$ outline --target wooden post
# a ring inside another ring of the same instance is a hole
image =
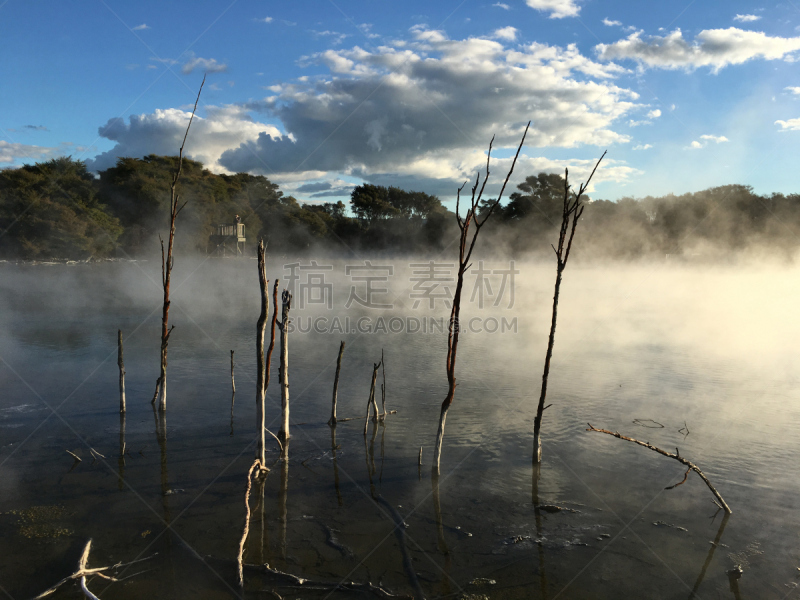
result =
[[[186,131],[183,141],[179,151],[178,166],[172,178],[170,190],[170,227],[168,239],[168,249],[165,257],[163,239],[161,239],[163,300],[162,319],[161,352],[160,373],[156,386],[156,391],[152,403],[159,399],[159,410],[166,411],[167,369],[167,354],[168,340],[173,328],[169,328],[168,323],[170,303],[170,286],[171,274],[174,264],[173,249],[175,230],[175,223],[177,216],[185,207],[186,202],[179,206],[179,197],[177,193],[177,185],[182,173],[182,164],[183,152],[188,135],[196,110],[199,99],[205,80],[204,76]]]
[[[459,213],[460,193],[466,183],[458,189],[455,215],[460,231],[459,260],[456,288],[452,303],[448,332],[448,347],[446,361],[446,371],[448,383],[447,395],[442,403],[433,459],[432,474],[438,476],[440,469],[441,451],[447,413],[453,401],[456,387],[455,367],[459,337],[459,324],[462,292],[465,273],[471,265],[470,259],[480,230],[498,205],[514,168],[529,128],[530,121],[526,127],[514,159],[496,200],[491,203],[483,216],[478,215],[480,202],[489,176],[489,164],[494,136],[490,143],[487,157],[486,174],[479,189],[480,174],[476,175],[476,180],[472,190],[470,205],[463,220]],[[470,227],[473,222],[475,227],[471,234]]]
[[[265,468],[265,373],[264,350],[264,339],[266,323],[269,308],[268,285],[265,268],[265,252],[263,240],[259,240],[258,250],[258,271],[261,299],[261,311],[257,323],[256,357],[257,361],[257,379],[256,383],[257,389],[256,403],[257,413],[257,449],[256,456],[261,468]]]
[[[278,324],[281,334],[280,362],[279,381],[281,388],[281,406],[282,410],[281,427],[279,435],[285,448],[289,448],[287,442],[290,436],[289,427],[290,408],[289,403],[288,362],[288,337],[289,315],[291,305],[292,295],[288,290],[284,290],[282,294],[282,316],[281,320]]]
[[[572,197],[568,180],[568,170],[565,170],[563,207],[558,243],[558,248],[551,245],[556,255],[557,261],[557,270],[552,310],[551,325],[543,373],[541,391],[534,424],[533,463],[541,462],[542,452],[540,435],[543,412],[546,408],[545,401],[550,366],[553,350],[557,318],[557,311],[562,275],[567,263],[576,228],[577,223],[584,209],[581,199],[587,188],[595,172],[606,153],[605,151],[596,164],[587,181],[579,186],[578,193]]]
[[[336,413],[337,408],[338,386],[343,352],[345,347],[345,341],[341,341],[337,362],[333,391],[331,416],[328,422],[329,426],[335,426],[337,422]]]
[[[121,330],[118,330],[118,357],[119,377],[120,399],[120,413],[124,414],[126,410],[125,381],[125,373],[123,353],[123,339]]]

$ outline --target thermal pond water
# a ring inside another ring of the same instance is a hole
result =
[[[289,358],[292,433],[288,462],[280,462],[277,444],[267,436],[269,475],[252,486],[250,530],[243,559],[313,581],[311,589],[290,586],[289,580],[247,567],[243,591],[237,584],[236,558],[244,524],[246,476],[255,452],[255,334],[259,297],[255,260],[178,259],[173,276],[167,412],[159,417],[150,405],[158,370],[161,302],[159,262],[0,266],[0,594],[17,600],[33,597],[73,572],[87,539],[93,539],[89,568],[157,556],[119,571],[120,583],[90,577],[88,587],[101,598],[313,598],[378,597],[331,588],[341,581],[378,585],[396,595],[414,596],[414,577],[428,598],[788,598],[800,582],[800,478],[796,475],[800,445],[800,346],[800,270],[786,266],[570,265],[565,274],[545,416],[541,469],[532,468],[532,432],[550,317],[554,269],[552,264],[516,263],[512,307],[510,276],[501,294],[504,263],[487,263],[483,303],[473,274],[468,278],[462,317],[479,319],[462,336],[457,359],[458,389],[447,422],[438,490],[430,471],[440,404],[445,394],[446,335],[434,323],[447,315],[445,281],[434,286],[407,260],[372,260],[373,271],[346,268],[365,263],[268,257],[268,277],[289,280],[283,265],[299,261],[292,314],[300,330],[290,333]],[[687,456],[703,470],[734,511],[728,519],[712,502],[713,495],[694,472],[678,487],[686,472],[680,463],[628,442],[585,430],[588,422]],[[362,434],[373,366],[384,350],[388,418]],[[118,328],[124,335],[128,409],[121,439],[116,341]],[[339,340],[346,340],[339,390],[338,416],[359,418],[327,427]],[[277,432],[280,410],[276,348],[267,402],[267,424]],[[397,537],[391,513],[379,497],[396,509],[408,527]],[[77,583],[68,583],[52,597],[81,597]],[[230,354],[235,349],[236,396],[231,406]],[[348,316],[352,327],[359,317],[370,333],[345,331]],[[393,308],[363,308],[367,285],[373,289],[369,302]],[[404,568],[402,541],[412,566]],[[342,329],[327,330],[336,315]]]

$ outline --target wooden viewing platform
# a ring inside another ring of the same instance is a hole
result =
[[[229,251],[235,256],[239,256],[244,254],[246,241],[245,230],[245,225],[242,223],[234,223],[232,224],[220,224],[216,226],[215,233],[209,237],[209,250],[216,253],[219,256],[226,256]]]

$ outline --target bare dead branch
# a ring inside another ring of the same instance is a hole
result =
[[[557,247],[552,245],[557,259],[556,277],[552,309],[551,324],[542,378],[542,383],[536,416],[534,422],[533,463],[537,463],[541,461],[542,448],[541,443],[541,428],[549,374],[554,344],[554,340],[557,321],[557,311],[563,272],[566,267],[578,221],[583,212],[581,201],[583,194],[606,153],[605,151],[595,165],[586,183],[579,186],[579,191],[574,200],[570,200],[570,187],[567,168],[565,171],[562,216]],[[567,231],[571,232],[567,241]]]
[[[477,212],[489,174],[490,157],[494,136],[490,143],[487,158],[487,168],[485,177],[479,193],[477,193],[481,174],[476,175],[475,183],[472,188],[471,204],[462,220],[459,213],[460,193],[466,183],[459,188],[457,197],[456,218],[461,231],[459,249],[459,264],[455,294],[452,301],[448,332],[448,343],[446,359],[446,372],[448,383],[448,391],[441,408],[432,469],[434,474],[438,474],[440,469],[441,449],[447,412],[453,401],[457,384],[455,370],[459,337],[459,321],[464,278],[465,273],[471,265],[470,259],[481,227],[491,215],[494,209],[499,203],[506,185],[512,173],[525,139],[530,123],[529,121],[500,193],[482,220],[478,219]],[[470,223],[475,220],[475,226],[470,234]]]
[[[253,471],[261,466],[260,460],[256,459],[250,468],[247,474],[247,481],[245,497],[245,502],[246,514],[242,537],[239,544],[239,549],[237,557],[238,569],[238,582],[240,587],[244,586],[243,571],[243,560],[244,548],[249,531],[250,521],[250,512],[249,499],[252,483],[252,477]]]
[[[122,567],[149,560],[155,556],[155,555],[125,563],[120,562],[114,565],[102,567],[92,568],[87,567],[88,559],[91,548],[92,540],[89,538],[82,552],[78,562],[78,567],[76,571],[32,599],[33,600],[39,600],[52,594],[59,589],[60,586],[71,581],[78,580],[85,596],[90,599],[98,599],[88,588],[86,582],[86,577],[97,575],[105,579],[116,582],[123,580],[104,574],[105,571]]]
[[[691,470],[695,471],[706,484],[726,513],[731,514],[731,510],[719,493],[699,468],[693,463],[677,454],[673,454],[654,446],[648,442],[643,442],[620,434],[620,433],[593,427],[589,422],[587,431],[593,431],[607,434],[617,438],[626,440],[642,446],[654,451],[662,455],[676,460]]]
[[[327,423],[331,426],[335,426],[337,419],[336,415],[338,392],[338,386],[341,367],[342,356],[345,348],[345,341],[341,341],[337,360],[337,364],[334,382],[332,401],[331,417]]]
[[[687,481],[689,472],[691,471],[691,468],[687,468],[687,469],[683,478],[680,482],[668,487],[667,487],[663,489],[667,490],[673,489],[681,485]]]

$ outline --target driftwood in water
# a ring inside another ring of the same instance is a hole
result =
[[[334,426],[337,422],[336,412],[337,408],[338,386],[341,367],[342,356],[345,348],[345,341],[341,341],[337,362],[333,391],[331,416],[327,424]]]
[[[38,600],[46,597],[52,594],[56,591],[64,584],[78,579],[84,596],[90,599],[98,600],[96,596],[87,588],[86,577],[97,576],[112,582],[118,582],[133,576],[138,575],[138,573],[124,578],[118,578],[105,574],[106,571],[113,570],[149,560],[155,555],[125,563],[120,562],[114,565],[94,568],[87,568],[88,560],[91,547],[92,541],[90,538],[86,544],[79,559],[77,570],[34,598],[32,600]]]
[[[548,379],[553,349],[557,318],[557,311],[562,275],[567,263],[576,229],[576,225],[584,210],[582,198],[595,172],[606,153],[604,152],[596,164],[586,182],[580,185],[577,194],[571,193],[568,178],[568,169],[565,170],[563,207],[557,248],[552,246],[557,258],[557,269],[551,319],[551,325],[543,372],[541,389],[534,426],[533,462],[540,462],[542,453],[541,444],[541,426],[545,403]]]
[[[119,377],[120,399],[120,413],[126,413],[125,381],[125,373],[123,353],[123,339],[121,330],[118,330],[118,357]]]
[[[420,584],[407,548],[405,529],[407,525],[395,507],[388,502],[379,494],[376,499],[378,503],[384,506],[388,511],[394,523],[394,530],[401,552],[404,571],[414,591],[414,596],[415,600],[424,600],[425,596]]]
[[[156,386],[156,390],[153,400],[159,399],[159,410],[166,410],[167,378],[167,352],[169,336],[172,330],[168,325],[170,302],[170,286],[171,274],[174,264],[173,250],[176,218],[185,206],[186,202],[179,206],[179,197],[177,193],[177,185],[182,173],[182,165],[183,153],[186,141],[196,110],[205,80],[204,75],[194,106],[179,153],[177,168],[173,175],[170,188],[170,228],[168,238],[168,249],[165,257],[163,239],[159,236],[161,244],[162,264],[162,277],[163,297],[162,320],[161,351],[160,373]]]
[[[335,591],[368,593],[388,600],[414,600],[411,596],[394,594],[383,588],[369,583],[361,583],[342,581],[334,583],[308,579],[274,569],[267,565],[253,565],[245,564],[244,568],[262,573],[285,581],[286,585],[279,585],[275,587],[298,587],[306,590],[335,592]]]
[[[256,398],[257,416],[257,444],[256,457],[262,468],[265,467],[265,394],[266,390],[265,383],[264,340],[265,331],[269,308],[268,282],[266,278],[264,241],[260,240],[257,248],[258,264],[258,272],[261,300],[261,309],[257,324],[256,354],[257,364]]]
[[[368,400],[366,417],[365,419],[364,434],[366,437],[371,409],[374,406],[374,414],[373,421],[378,421],[379,415],[377,404],[375,398],[375,388],[377,376],[377,373],[382,364],[382,360],[378,363],[374,363],[370,391]]]
[[[281,422],[281,427],[279,435],[284,446],[288,446],[286,443],[290,436],[289,427],[290,409],[289,400],[288,365],[288,336],[289,314],[291,306],[292,294],[288,290],[284,290],[282,294],[282,315],[278,325],[281,333],[281,337],[279,381],[281,389],[281,407],[282,411]]]
[[[526,127],[510,168],[496,200],[492,201],[482,217],[478,214],[480,201],[489,177],[489,164],[494,136],[490,143],[487,157],[486,174],[479,189],[480,173],[476,177],[476,181],[473,187],[470,205],[463,220],[459,213],[460,194],[465,184],[458,189],[455,215],[460,230],[459,261],[456,288],[452,303],[449,322],[446,364],[446,371],[448,383],[448,392],[442,404],[435,446],[432,470],[435,475],[440,471],[441,450],[447,413],[453,401],[456,387],[455,367],[459,335],[461,300],[465,272],[471,267],[470,259],[480,230],[498,205],[514,168],[529,128],[530,121]],[[470,235],[470,226],[474,221],[474,230]]]
[[[695,471],[705,483],[715,497],[720,507],[724,509],[727,514],[732,514],[731,510],[719,493],[699,468],[693,463],[685,458],[680,456],[677,447],[675,454],[666,451],[656,447],[649,443],[640,441],[633,438],[622,435],[619,433],[593,427],[589,422],[587,431],[593,431],[607,434],[617,438],[629,441],[652,450],[658,453],[678,461],[689,469]],[[677,486],[672,486],[665,489],[670,489]]]

